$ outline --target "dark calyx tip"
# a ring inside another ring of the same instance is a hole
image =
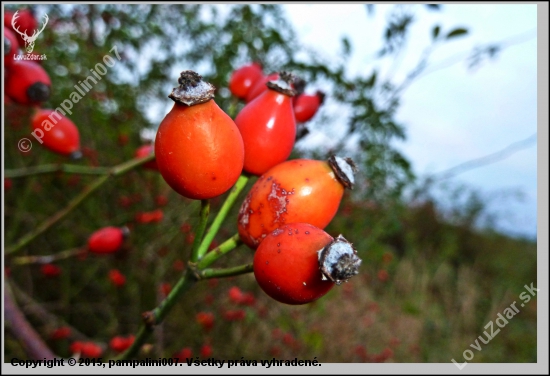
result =
[[[216,89],[212,84],[202,81],[202,76],[192,70],[182,71],[178,80],[179,86],[173,89],[172,93],[168,97],[175,102],[189,106],[204,103],[214,98],[214,93]]]
[[[293,87],[296,93],[295,95],[298,96],[302,94],[305,90],[307,83],[305,80],[299,77],[295,76],[294,79]]]
[[[355,164],[351,158],[343,158],[331,155],[328,160],[329,164],[333,170],[337,178],[342,184],[345,188],[352,189],[355,183],[354,178],[354,173],[358,170]]]
[[[339,285],[355,275],[358,274],[358,269],[362,261],[357,255],[357,251],[350,242],[349,242],[340,234],[335,240],[319,251],[319,267],[323,277],[323,280],[329,280]]]
[[[69,154],[69,158],[72,160],[78,160],[82,158],[83,154],[80,150],[77,150]]]
[[[319,98],[320,104],[323,104],[325,99],[326,95],[323,91],[318,90],[316,93],[317,97]]]
[[[273,81],[269,81],[266,83],[267,87],[278,92],[291,97],[296,96],[297,92],[294,87],[295,82],[296,78],[293,74],[288,72],[283,71],[279,73],[279,78]]]
[[[42,82],[36,82],[28,87],[27,91],[27,95],[29,99],[33,102],[45,102],[50,98],[51,90],[50,86]]]
[[[126,226],[124,226],[120,228],[122,232],[122,234],[125,240],[130,234],[130,229]]]

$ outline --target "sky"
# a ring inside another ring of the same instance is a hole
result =
[[[432,26],[440,24],[442,34],[458,27],[468,28],[469,34],[439,46],[430,57],[434,70],[418,79],[404,91],[396,118],[405,127],[407,139],[395,146],[411,161],[415,173],[420,176],[439,173],[462,163],[500,151],[511,144],[528,138],[537,132],[537,7],[531,4],[443,4],[441,11],[431,11],[420,5],[412,5],[417,21],[413,24],[406,49],[393,69],[391,60],[373,62],[373,54],[381,47],[382,33],[392,4],[375,5],[374,15],[369,16],[364,4],[285,4],[284,8],[302,43],[315,48],[326,57],[336,56],[341,49],[341,40],[345,35],[351,42],[353,52],[348,64],[352,72],[370,72],[374,66],[383,73],[393,72],[392,76],[398,83],[416,65],[425,47],[430,43]],[[496,218],[495,227],[512,235],[535,237],[537,220],[537,142],[532,143],[503,160],[466,171],[447,180],[450,186],[464,184],[478,191],[487,200],[489,212]],[[474,47],[507,40],[507,46],[492,60],[487,60],[475,70],[469,70],[465,59]],[[439,191],[440,198],[448,196],[448,191]]]

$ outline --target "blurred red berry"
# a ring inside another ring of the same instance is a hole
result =
[[[80,341],[76,341],[70,344],[69,350],[71,353],[72,354],[81,353],[83,348],[84,342]]]
[[[100,357],[103,352],[102,348],[98,345],[92,342],[74,341],[70,346],[70,352],[73,354],[80,353],[82,358],[96,358]]]
[[[119,205],[125,208],[129,207],[133,203],[131,198],[127,196],[121,196],[118,201]]]
[[[120,287],[124,285],[126,281],[126,277],[117,269],[114,269],[110,270],[108,275],[109,279],[112,283],[114,285],[117,287]]]
[[[272,346],[270,349],[270,355],[274,357],[279,357],[281,353],[281,348],[278,346]]]
[[[188,233],[185,238],[185,242],[188,244],[193,244],[193,243],[195,239],[195,234],[193,233]]]
[[[108,226],[98,230],[92,234],[89,238],[88,243],[88,248],[90,252],[101,254],[113,253],[118,251],[121,247],[124,241],[125,235],[128,229]]]
[[[8,178],[4,178],[4,189],[5,191],[9,190],[12,186],[12,180]]]
[[[172,289],[172,286],[168,283],[164,283],[160,286],[160,290],[161,292],[164,296],[165,297],[169,295]]]
[[[175,260],[173,266],[174,270],[178,271],[179,272],[183,271],[185,268],[185,264],[182,260],[178,259],[179,260]]]
[[[51,333],[50,338],[53,340],[60,340],[68,338],[71,334],[71,330],[69,327],[63,326],[65,327],[60,327],[56,329]]]
[[[256,302],[256,300],[253,294],[251,293],[244,293],[241,297],[239,304],[249,306],[254,306]]]
[[[382,282],[387,282],[389,278],[389,275],[387,271],[383,269],[379,270],[377,275],[378,279]]]
[[[118,135],[118,143],[120,146],[124,146],[129,142],[129,138],[128,134],[122,133]]]
[[[200,351],[201,357],[206,358],[210,357],[212,354],[212,347],[209,345],[206,344],[202,346]]]
[[[148,144],[142,146],[136,150],[135,154],[135,158],[142,158],[154,153],[156,147],[152,144]],[[158,170],[156,159],[147,162],[142,165],[146,169],[154,170]]]
[[[366,361],[368,357],[367,351],[365,347],[362,345],[357,345],[355,348],[355,353],[362,361]]]
[[[129,348],[133,343],[135,339],[136,338],[132,335],[128,336],[129,337],[116,336],[112,338],[109,344],[110,347],[114,352],[119,353],[123,352]]]
[[[81,353],[82,357],[93,358],[98,358],[102,355],[103,351],[101,347],[98,345],[92,342],[84,342],[84,343],[81,349]]]
[[[208,286],[211,288],[213,288],[217,286],[219,282],[218,279],[214,278],[208,280]]]
[[[243,294],[239,287],[235,286],[231,288],[230,288],[228,293],[231,301],[238,304],[241,300],[243,296]]]
[[[373,357],[373,361],[378,363],[383,362],[393,357],[394,353],[392,352],[394,351],[389,348],[385,348],[381,353],[376,355]]]
[[[42,274],[46,277],[56,277],[60,275],[61,273],[61,269],[59,266],[52,264],[45,264],[41,266],[41,270]]]
[[[188,347],[184,348],[180,351],[174,354],[174,358],[178,358],[178,362],[180,363],[184,363],[186,360],[187,359],[192,359],[192,349]]]
[[[159,209],[151,212],[143,212],[137,213],[135,218],[136,222],[145,224],[150,223],[157,223],[162,221],[163,217],[163,212]]]
[[[388,264],[393,260],[393,254],[389,252],[387,252],[383,254],[382,259],[383,263]]]
[[[214,249],[219,246],[219,243],[215,240],[213,240],[210,245],[208,249],[208,251],[210,251]]]
[[[180,227],[180,231],[185,234],[190,232],[191,230],[191,225],[187,223],[185,223]]]
[[[295,340],[291,333],[285,333],[282,339],[284,344],[291,346],[294,344]]]
[[[167,197],[163,195],[160,195],[155,198],[156,205],[157,204],[159,206],[164,206],[168,204],[168,199]]]
[[[226,321],[240,321],[245,319],[246,317],[246,313],[243,309],[240,309],[236,310],[228,310],[223,313],[223,316]]]
[[[209,312],[199,312],[196,316],[196,321],[202,326],[205,331],[209,331],[213,328],[214,324],[214,314]]]

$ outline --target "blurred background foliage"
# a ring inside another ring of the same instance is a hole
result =
[[[132,158],[142,142],[140,132],[155,128],[173,104],[167,97],[182,70],[193,69],[217,87],[216,102],[233,117],[245,105],[233,98],[227,88],[230,72],[251,61],[261,62],[265,73],[287,70],[306,80],[308,89],[325,91],[328,102],[306,126],[309,134],[298,141],[291,157],[324,159],[331,153],[352,157],[359,167],[357,188],[347,193],[338,214],[326,230],[334,236],[342,233],[355,244],[363,261],[360,275],[311,305],[292,307],[273,302],[256,286],[253,275],[200,283],[178,303],[140,356],[170,356],[188,346],[197,357],[202,344],[210,344],[217,359],[256,359],[281,358],[317,359],[322,362],[447,362],[460,356],[483,331],[486,323],[519,297],[524,285],[536,281],[536,242],[512,238],[477,224],[486,209],[482,197],[466,187],[455,187],[455,206],[442,208],[433,197],[430,183],[414,178],[409,161],[392,146],[394,139],[406,139],[405,125],[395,121],[400,92],[425,66],[425,60],[401,83],[380,81],[375,70],[352,76],[346,69],[346,57],[354,52],[348,40],[343,38],[341,58],[331,62],[301,43],[279,5],[58,5],[37,5],[37,16],[47,12],[50,21],[36,44],[36,52],[49,56],[42,64],[52,79],[52,98],[42,107],[55,108],[70,95],[76,84],[90,75],[90,70],[116,47],[121,58],[89,93],[73,107],[70,117],[79,128],[84,158],[76,163],[47,151],[35,142],[31,153],[20,153],[15,146],[20,138],[29,136],[31,109],[6,103],[4,115],[5,169],[13,169],[52,163],[75,163],[90,166],[112,166]],[[116,355],[106,345],[113,336],[136,333],[142,312],[153,308],[163,299],[163,285],[177,282],[182,265],[188,258],[199,205],[172,192],[157,172],[139,168],[107,183],[66,218],[19,252],[4,259],[13,292],[27,318],[57,354],[67,357],[71,340],[88,338],[104,346],[106,358]],[[55,173],[12,179],[5,193],[5,246],[14,243],[61,208],[94,178],[84,175]],[[474,362],[536,362],[536,298],[489,344],[475,354]],[[28,255],[52,255],[68,249],[85,248],[87,237],[100,227],[128,225],[133,230],[122,251],[109,258],[85,254],[55,262],[63,271],[56,279],[41,275],[39,264],[18,265],[16,259]],[[414,8],[397,6],[381,35],[380,57],[395,55],[422,11],[438,11],[436,4]],[[220,267],[251,262],[252,252],[242,246],[221,262]],[[322,132],[339,141],[334,149],[308,147],[308,139]],[[255,304],[243,306],[229,298],[228,291],[233,286],[255,295]],[[23,348],[6,331],[5,358],[26,358]],[[467,29],[442,28],[449,31],[443,36],[439,25],[433,27],[434,44],[467,34]],[[219,243],[236,232],[237,207],[216,239]],[[203,330],[195,318],[198,312],[213,312],[216,322],[211,330]],[[108,271],[116,268],[126,276],[126,284],[118,289],[109,282]],[[50,335],[55,328],[67,325],[73,329],[70,339],[54,341]],[[161,222],[141,223],[140,213],[162,210]],[[243,320],[232,318],[227,311],[244,310]],[[213,200],[213,212],[222,204],[224,196]],[[10,5],[5,7],[14,11],[25,6]],[[404,196],[406,189],[416,193]]]

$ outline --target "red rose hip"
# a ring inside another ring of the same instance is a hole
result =
[[[121,228],[115,227],[105,227],[93,233],[90,237],[88,241],[88,251],[99,254],[107,254],[117,252],[121,247],[129,231],[126,227]]]
[[[337,157],[332,157],[327,161],[300,159],[292,160],[279,164],[268,171],[257,180],[244,200],[239,212],[238,221],[238,229],[241,240],[252,249],[256,249],[263,239],[273,230],[285,224],[300,222],[308,223],[322,229],[327,226],[336,214],[344,192],[345,188],[352,188],[354,180],[353,174],[355,167],[351,160]]]
[[[253,266],[255,278],[262,289],[267,295],[280,302],[295,305],[310,303],[326,294],[334,285],[346,280],[357,273],[361,262],[351,244],[341,236],[335,239],[321,229],[306,223],[294,223],[280,227],[268,235],[259,246],[254,257]]]
[[[294,76],[285,72],[281,72],[279,81],[268,81],[266,90],[257,98],[245,106],[237,116],[235,120],[243,139],[244,147],[244,171],[254,175],[261,175],[271,168],[287,159],[290,155],[294,146],[296,134],[296,125],[292,105],[292,96],[296,93],[292,87]]]
[[[244,157],[243,140],[235,123],[213,100],[215,87],[201,80],[201,76],[192,71],[183,71],[178,81],[180,85],[168,96],[175,101],[174,106],[161,123],[156,136],[155,145],[156,161],[161,174],[170,187],[183,196],[192,199],[208,199],[221,195],[233,186],[242,172]]]

